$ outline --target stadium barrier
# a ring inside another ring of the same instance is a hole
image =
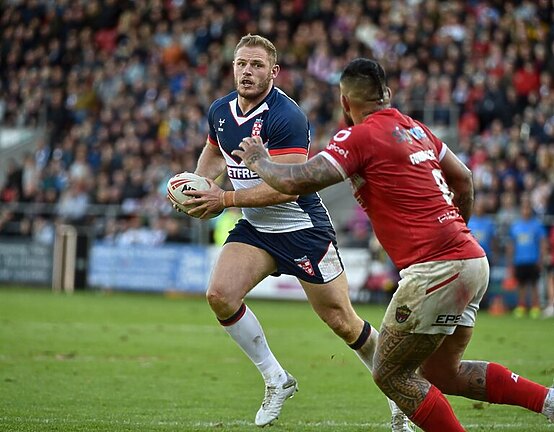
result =
[[[105,242],[96,242],[91,249],[88,270],[88,286],[103,289],[165,292],[204,293],[207,287],[211,270],[220,250],[219,246],[210,246],[167,244],[153,247],[135,245],[131,247],[109,244]],[[252,292],[253,297],[284,299],[306,299],[305,295],[296,278],[286,275],[278,277],[270,277],[260,283]],[[368,250],[364,249],[344,249],[341,253],[354,294],[365,282],[369,260]]]
[[[68,226],[58,227],[55,245],[45,245],[29,239],[8,237],[0,238],[0,283],[51,287],[56,291],[71,292],[75,289],[90,289],[174,293],[203,295],[207,287],[212,268],[221,247],[189,244],[164,244],[157,246],[136,245],[124,246],[102,241],[87,242],[88,238]],[[341,248],[341,255],[349,282],[351,299],[356,302],[387,303],[396,286],[396,274],[389,263],[374,259],[367,248]],[[296,278],[286,275],[266,278],[249,295],[260,298],[305,300],[305,295]],[[492,265],[490,284],[487,296],[482,306],[486,308],[493,299],[500,299],[506,308],[514,306],[517,299],[515,288],[507,275],[506,266]]]
[[[0,283],[39,285],[50,286],[52,280],[53,258],[53,249],[51,245],[46,245],[22,238],[4,237],[0,239]]]

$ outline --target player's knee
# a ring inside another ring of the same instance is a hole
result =
[[[333,330],[333,332],[343,339],[348,341],[352,339],[353,326],[346,317],[336,311],[332,311],[326,313],[320,314],[321,319]]]
[[[227,293],[223,290],[215,286],[210,286],[206,293],[206,298],[212,310],[217,313],[223,309],[227,309],[230,302],[230,299]]]
[[[386,355],[378,349],[375,350],[374,361],[372,373],[373,379],[376,385],[388,396],[394,390],[396,385],[405,377],[404,369],[399,369],[397,363],[393,366],[388,360]],[[396,374],[392,375],[390,370],[397,370]]]

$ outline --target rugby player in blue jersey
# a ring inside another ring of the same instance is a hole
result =
[[[309,128],[306,116],[295,102],[273,84],[280,70],[274,45],[267,39],[257,35],[247,35],[240,40],[235,49],[233,67],[236,90],[214,102],[208,111],[209,135],[194,173],[210,179],[211,190],[190,193],[195,199],[186,203],[197,205],[188,215],[202,218],[228,207],[240,207],[244,216],[230,233],[214,267],[207,292],[207,299],[219,322],[255,365],[265,380],[265,396],[254,422],[259,426],[270,424],[279,416],[285,400],[294,395],[298,388],[296,379],[285,370],[270,350],[261,326],[253,312],[245,305],[244,298],[256,285],[270,275],[289,274],[298,278],[313,308],[323,321],[353,349],[371,372],[373,365],[373,356],[378,333],[369,323],[358,316],[350,303],[347,281],[337,247],[334,229],[326,209],[317,193],[292,196],[275,191],[248,169],[240,158],[232,155],[245,136],[260,136],[274,161],[284,163],[302,163],[306,161],[310,143]],[[406,416],[390,401],[392,412],[392,431],[412,431]],[[234,191],[224,191],[212,181],[226,170]]]

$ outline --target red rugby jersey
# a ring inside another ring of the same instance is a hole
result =
[[[421,262],[482,257],[486,254],[471,234],[452,199],[453,195],[445,181],[439,162],[448,148],[424,125],[401,113],[395,109],[391,108],[376,112],[368,116],[363,123],[337,132],[321,154],[334,164],[345,178],[350,178],[355,197],[371,220],[375,234],[392,260],[399,269]]]

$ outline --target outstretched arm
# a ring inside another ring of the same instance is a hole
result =
[[[317,155],[306,162],[302,164],[282,164],[272,162],[259,137],[248,137],[243,139],[240,145],[242,150],[236,150],[231,154],[241,157],[247,166],[254,171],[270,186],[280,192],[292,195],[301,195],[318,191],[326,187],[340,182],[344,180],[339,171],[326,159],[322,155]]]

